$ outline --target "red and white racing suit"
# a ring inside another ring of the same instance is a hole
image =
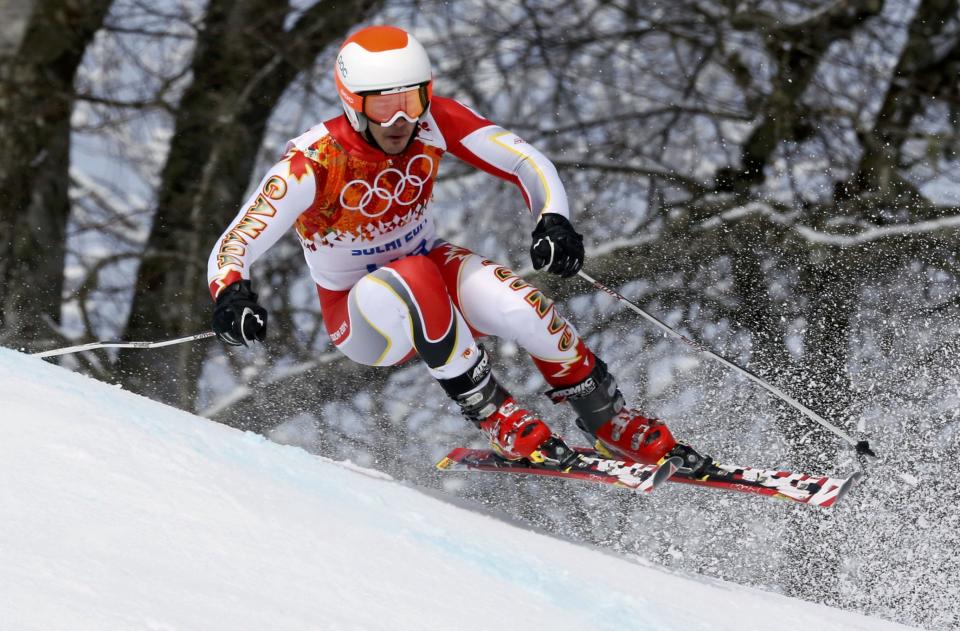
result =
[[[531,212],[568,215],[566,194],[553,164],[532,146],[454,100],[435,96],[407,150],[391,156],[368,144],[341,115],[316,126],[288,143],[284,158],[273,166],[214,247],[208,263],[208,282],[214,298],[226,285],[249,277],[251,265],[292,226],[297,230],[312,277],[316,284],[327,331],[336,347],[352,360],[369,365],[393,365],[419,354],[435,378],[448,379],[464,374],[476,361],[476,337],[491,335],[514,340],[529,352],[548,383],[557,388],[583,381],[593,368],[592,354],[546,296],[505,267],[437,238],[429,202],[441,159],[446,151],[479,168],[518,185]]]

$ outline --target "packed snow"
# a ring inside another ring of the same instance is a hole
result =
[[[689,577],[532,532],[407,486],[375,471],[319,457],[196,417],[10,350],[0,349],[0,516],[0,630],[147,630],[402,630],[528,628],[548,629],[730,631],[891,631],[904,626],[711,579]]]

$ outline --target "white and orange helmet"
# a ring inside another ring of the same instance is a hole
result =
[[[370,26],[362,29],[351,35],[343,44],[336,59],[334,72],[338,93],[347,117],[355,130],[362,133],[370,120],[386,126],[393,124],[400,116],[414,123],[427,112],[432,94],[432,73],[429,59],[422,45],[411,35],[402,29],[391,26]]]

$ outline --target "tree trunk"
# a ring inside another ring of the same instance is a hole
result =
[[[68,195],[70,140],[70,118],[74,101],[73,81],[84,53],[107,13],[111,0],[46,0],[33,3],[0,2],[0,122],[0,342],[31,348],[47,347],[55,339],[50,326],[59,323],[64,264],[66,225],[70,207]]]

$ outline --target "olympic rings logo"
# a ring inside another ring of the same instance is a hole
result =
[[[339,199],[341,206],[348,210],[357,211],[369,218],[376,218],[382,216],[395,204],[405,207],[413,204],[420,199],[425,185],[429,182],[434,166],[433,160],[428,155],[420,153],[407,162],[405,173],[396,168],[387,168],[378,173],[372,184],[362,179],[356,179],[347,183],[341,191]],[[414,172],[414,166],[420,161],[426,161],[427,170],[425,175],[421,176]],[[395,176],[397,180],[391,187],[390,176]],[[372,202],[374,207],[370,207]]]

